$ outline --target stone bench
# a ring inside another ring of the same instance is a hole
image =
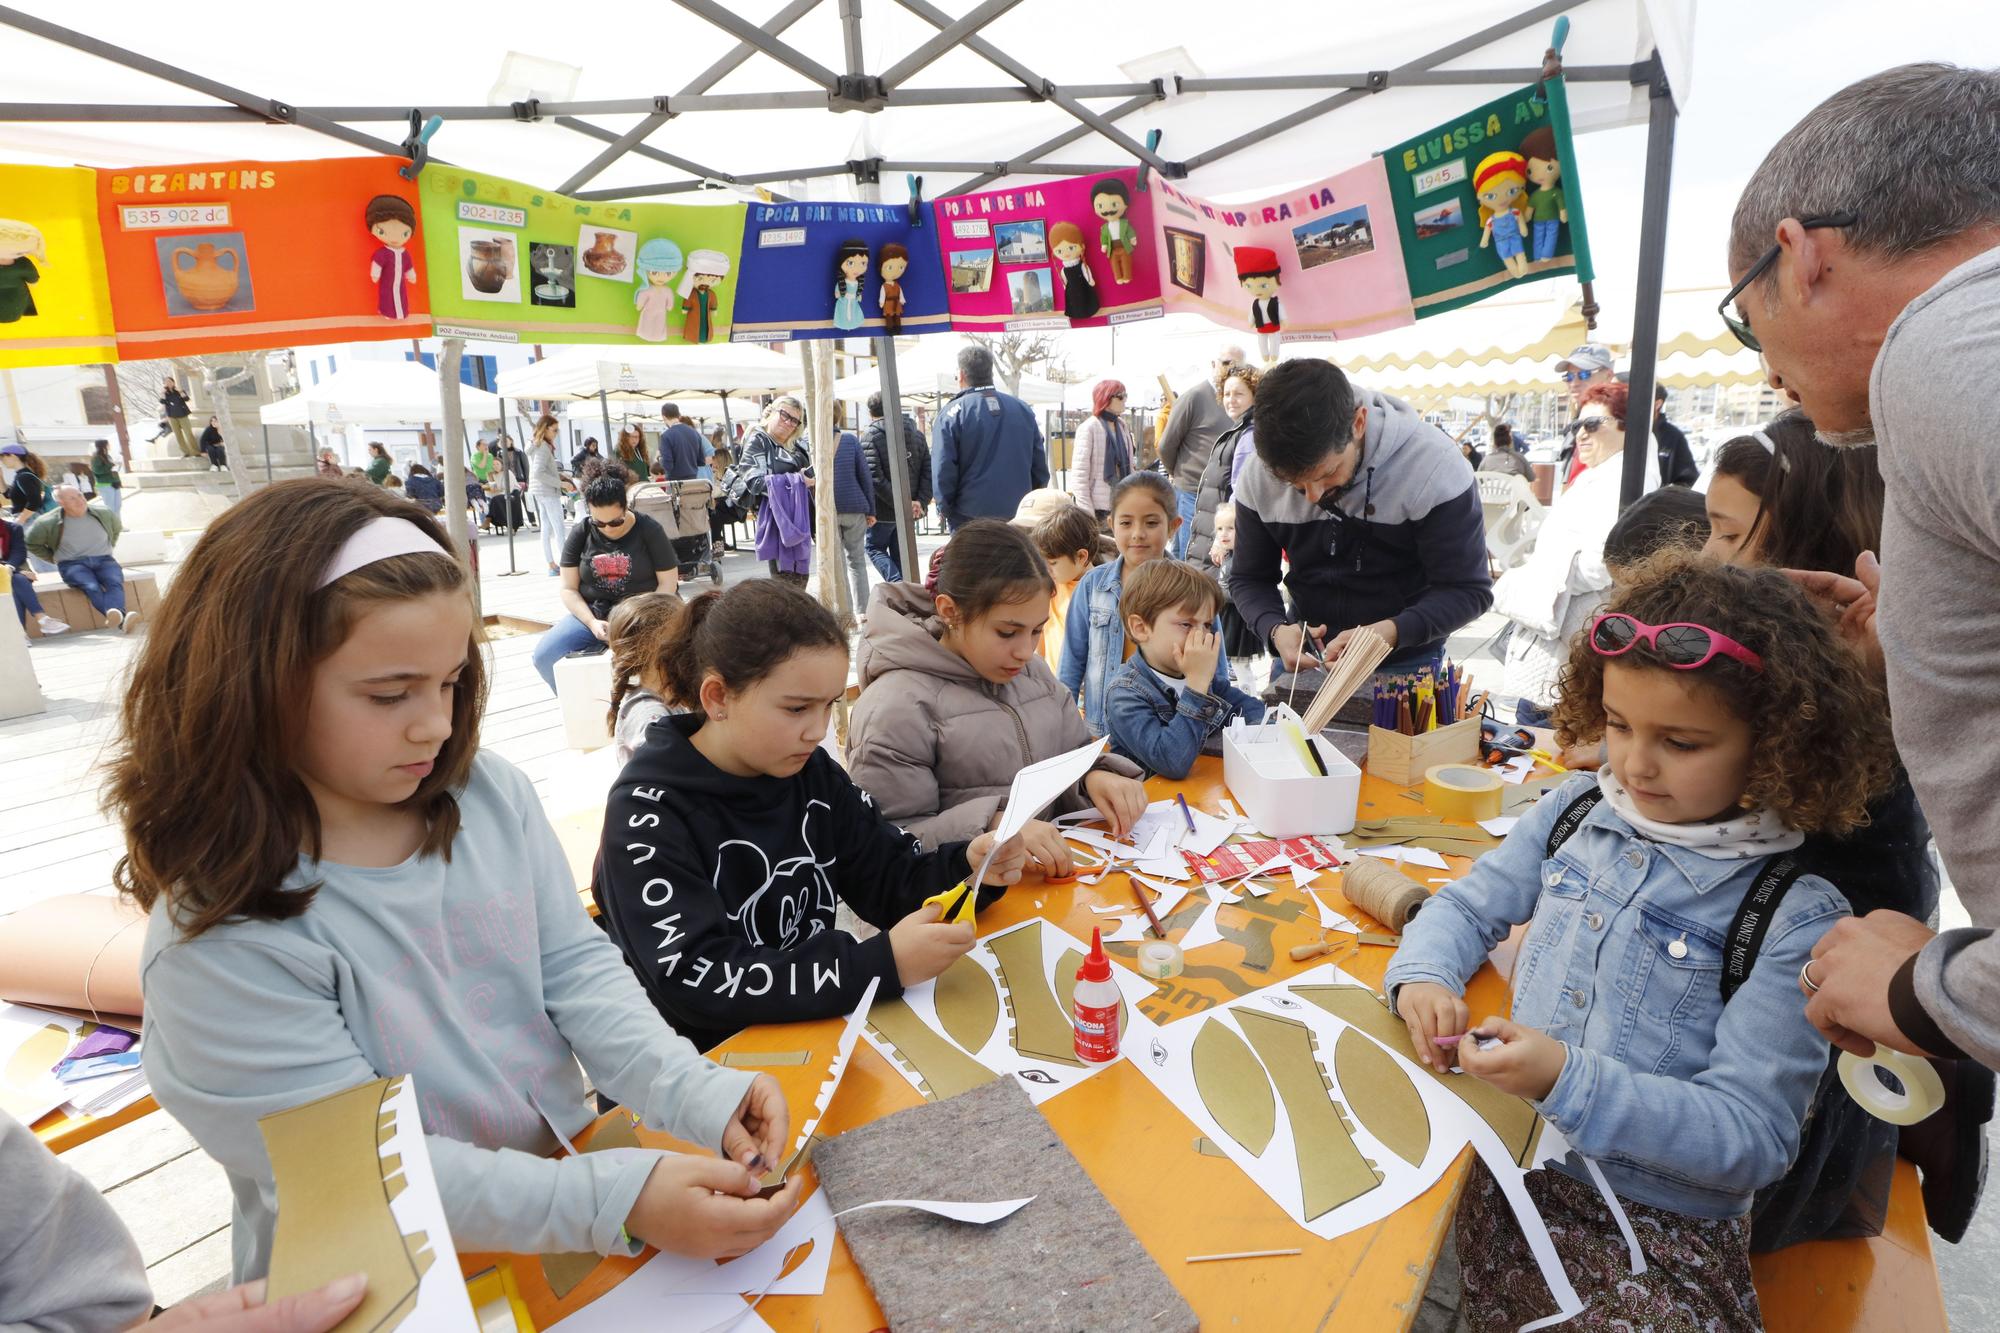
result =
[[[33,585],[42,602],[46,614],[69,625],[72,633],[107,628],[109,624],[90,604],[84,593],[67,585],[55,573],[36,573]],[[123,566],[127,612],[136,611],[148,617],[156,611],[160,597],[156,576],[152,573]],[[32,639],[44,637],[35,618],[30,616],[26,628],[28,636]],[[139,628],[143,630],[145,622],[142,618]]]

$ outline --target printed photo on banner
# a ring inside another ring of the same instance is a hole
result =
[[[995,257],[991,249],[952,251],[950,257],[950,290],[955,293],[984,293],[990,289]]]
[[[1042,268],[1009,271],[1007,275],[1010,297],[1010,311],[1016,315],[1052,314],[1055,309],[1052,286],[1048,272]]]
[[[1462,226],[1465,220],[1463,204],[1455,198],[1418,210],[1413,216],[1417,237],[1421,239],[1434,236],[1448,230]]]
[[[1368,209],[1364,206],[1359,206],[1293,227],[1294,242],[1301,269],[1308,270],[1324,264],[1373,252],[1374,244]]]
[[[461,227],[458,232],[462,293],[466,299],[486,302],[519,303],[521,299],[518,275],[518,260],[515,235]]]
[[[196,235],[156,237],[155,242],[168,315],[180,317],[255,310],[255,302],[244,237],[241,233],[212,233]]]
[[[529,249],[532,276],[535,280],[530,293],[531,301],[534,305],[575,308],[575,251],[572,245],[530,240]]]
[[[1045,224],[1040,220],[997,224],[995,231],[999,262],[1003,264],[1024,264],[1045,263],[1048,258]]]
[[[1165,227],[1164,231],[1169,262],[1169,281],[1174,285],[1198,297],[1204,293],[1206,272],[1206,239],[1201,233],[1174,227]]]
[[[583,275],[633,283],[634,261],[639,242],[638,235],[628,231],[603,229],[587,223],[579,229],[577,245],[580,254]]]
[[[1514,283],[1558,275],[1592,280],[1587,231],[1575,174],[1565,86],[1558,77],[1505,94],[1385,151],[1381,159],[1387,170],[1414,309],[1419,317],[1459,308]]]

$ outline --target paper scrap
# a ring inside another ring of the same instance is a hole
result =
[[[1440,854],[1428,848],[1400,846],[1358,849],[1360,854],[1377,858],[1395,864],[1444,870],[1449,869],[1449,865]]]
[[[1115,932],[1101,936],[1102,942],[1107,943],[1140,941],[1148,936],[1148,921],[1141,913],[1121,917]]]
[[[1294,865],[1291,872],[1294,886],[1301,891],[1307,891],[1318,877],[1319,872]]]
[[[827,1112],[843,1078],[853,1050],[860,1037],[880,982],[878,977],[871,979],[845,1024],[826,1078],[821,1084],[812,1116],[800,1129],[795,1147],[784,1163],[764,1182],[767,1186],[782,1182],[798,1163],[811,1144],[817,1125]]]
[[[1091,910],[1096,913],[1103,914],[1123,913],[1128,909],[1123,905],[1092,905]]]
[[[1506,837],[1519,822],[1519,816],[1500,816],[1494,818],[1478,821],[1480,827],[1495,837]]]
[[[1179,843],[1180,848],[1197,856],[1207,856],[1211,854],[1234,834],[1237,825],[1235,820],[1221,818],[1197,809],[1189,808],[1196,830],[1191,833],[1184,832]]]
[[[1266,882],[1248,879],[1241,881],[1242,887],[1254,897],[1262,898],[1272,891],[1274,886]]]
[[[1243,817],[1239,808],[1233,801],[1225,797],[1217,799],[1221,814],[1225,817],[1242,823]]]
[[[1306,895],[1317,908],[1320,926],[1324,929],[1336,930],[1351,933],[1358,933],[1360,929],[1358,925],[1340,914],[1331,910],[1317,893],[1307,890]]]
[[[1218,907],[1218,901],[1211,895],[1210,900],[1199,918],[1183,934],[1177,942],[1184,953],[1190,953],[1196,949],[1223,942],[1223,937],[1215,920]]]

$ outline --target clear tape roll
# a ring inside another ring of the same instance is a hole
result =
[[[1929,1117],[1943,1106],[1945,1098],[1943,1083],[1928,1060],[1878,1045],[1874,1056],[1863,1058],[1844,1051],[1838,1061],[1839,1076],[1848,1093],[1864,1110],[1887,1123],[1903,1126],[1915,1124]],[[1890,1090],[1875,1073],[1878,1068],[1892,1074],[1906,1091],[1900,1095]]]
[[[1432,766],[1424,774],[1424,803],[1427,810],[1448,820],[1471,822],[1494,818],[1500,814],[1504,796],[1504,783],[1496,773],[1472,764],[1451,763]]]
[[[1165,980],[1180,975],[1184,966],[1184,955],[1179,946],[1170,941],[1150,940],[1142,942],[1138,951],[1138,969],[1142,976],[1154,980]]]

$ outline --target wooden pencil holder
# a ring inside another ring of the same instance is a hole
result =
[[[1367,769],[1372,775],[1399,785],[1408,786],[1421,781],[1428,769],[1441,763],[1477,763],[1480,737],[1480,718],[1470,717],[1458,722],[1413,737],[1374,726],[1369,727]]]

